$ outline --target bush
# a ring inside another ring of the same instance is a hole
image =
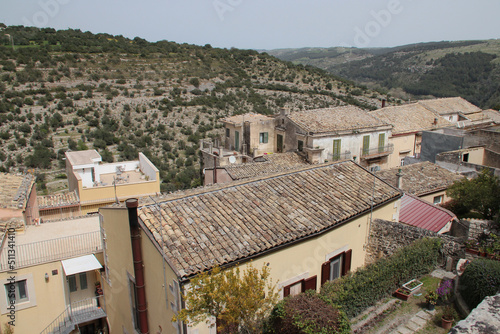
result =
[[[419,277],[430,272],[437,265],[440,254],[441,241],[437,238],[433,239],[425,238],[416,241],[412,244],[401,249],[389,258],[383,258],[374,263],[359,269],[351,275],[343,277],[333,282],[328,282],[323,285],[320,293],[326,301],[333,305],[338,305],[345,311],[348,317],[354,317],[383,298],[391,294],[404,283],[411,279]]]
[[[306,291],[308,292],[286,298],[278,303],[274,308],[270,316],[265,333],[272,334],[314,334],[318,333],[331,334],[350,333],[350,324],[348,319],[344,312],[322,300],[319,295],[312,291]]]
[[[500,290],[500,262],[498,261],[487,259],[477,259],[470,263],[465,270],[459,281],[459,290],[466,303],[471,309],[474,308],[487,296],[495,295]]]

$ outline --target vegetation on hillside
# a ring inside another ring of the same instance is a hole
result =
[[[105,34],[94,34],[71,29],[59,31],[49,28],[42,29],[11,25],[0,32],[0,170],[5,171],[28,167],[47,173],[51,169],[64,167],[64,151],[69,150],[97,149],[106,162],[135,159],[139,151],[145,153],[159,169],[162,181],[162,191],[171,191],[200,185],[199,156],[199,140],[218,138],[222,133],[220,119],[231,115],[252,112],[267,114],[277,113],[281,107],[288,107],[296,110],[350,104],[366,109],[376,109],[381,98],[388,98],[364,87],[357,87],[320,69],[284,62],[265,54],[250,50],[222,49],[162,41],[151,43],[138,37],[133,39]],[[14,39],[13,49],[8,34]]]
[[[296,63],[318,66],[335,74],[382,91],[387,91],[396,96],[404,98],[414,98],[460,96],[483,108],[491,108],[500,109],[500,68],[498,60],[500,53],[500,40],[483,41],[439,42],[413,44],[392,48],[358,49],[354,48],[304,49],[274,50],[268,52],[282,59]]]

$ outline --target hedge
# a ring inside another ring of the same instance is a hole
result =
[[[424,238],[416,241],[410,245],[399,250],[395,254],[388,258],[381,259],[374,263],[359,269],[351,275],[345,276],[332,282],[328,282],[323,285],[320,293],[323,297],[323,299],[332,305],[337,305],[346,313],[348,317],[355,317],[367,308],[374,305],[379,300],[391,294],[404,283],[414,278],[417,278],[430,272],[437,266],[440,256],[441,240],[437,239]]]
[[[500,289],[500,262],[498,261],[487,259],[476,259],[469,264],[460,278],[459,285],[460,293],[467,304],[471,309],[474,308],[487,296],[495,295]]]
[[[313,291],[310,290],[305,293],[285,298],[276,305],[273,310],[265,327],[264,333],[269,334],[347,334],[351,333],[349,320],[344,312],[322,300],[320,296]]]

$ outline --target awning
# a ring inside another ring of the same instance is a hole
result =
[[[94,255],[88,255],[66,260],[62,260],[61,262],[66,276],[89,271],[102,268],[102,266]]]

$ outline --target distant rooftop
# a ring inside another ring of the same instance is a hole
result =
[[[397,182],[397,174],[400,167],[402,171],[402,190],[407,193],[419,196],[429,193],[440,191],[446,189],[456,181],[462,179],[463,177],[437,165],[430,162],[422,162],[380,171],[376,173],[376,175],[393,186],[396,186]]]
[[[389,128],[391,127],[387,122],[383,121],[363,110],[354,106],[342,106],[340,107],[326,108],[295,112],[291,112],[288,117],[298,126],[307,132],[318,133],[324,133],[368,128],[384,126]]]
[[[422,105],[428,109],[440,115],[444,115],[452,113],[459,113],[466,114],[473,113],[481,111],[481,109],[464,99],[460,97],[451,97],[447,98],[443,98],[427,100],[421,100],[417,102]]]
[[[244,122],[257,123],[255,122],[268,121],[273,120],[273,118],[268,116],[263,115],[254,113],[245,113],[247,114],[237,115],[233,116],[222,119],[221,121],[224,122],[236,124],[241,124]]]
[[[67,152],[65,153],[66,157],[70,162],[72,166],[84,165],[95,164],[93,163],[102,161],[101,155],[95,150],[86,150],[82,151],[75,151]]]
[[[79,205],[79,200],[75,190],[71,192],[67,192],[48,195],[42,196],[37,196],[38,205],[40,210],[54,208],[58,208]]]
[[[26,203],[33,185],[35,181],[35,177],[31,174],[18,174],[0,173],[0,208],[19,209],[23,209],[26,207]]]
[[[233,180],[242,179],[274,173],[300,168],[309,165],[306,161],[297,154],[293,152],[286,153],[278,153],[265,155],[255,160],[264,160],[259,162],[252,162],[236,165],[228,165],[224,167]]]
[[[442,118],[418,103],[414,103],[410,104],[406,104],[397,106],[391,106],[368,112],[373,116],[393,125],[392,135],[396,135],[399,134],[410,133],[444,127],[452,126],[453,124]],[[435,120],[438,123],[434,124]]]

